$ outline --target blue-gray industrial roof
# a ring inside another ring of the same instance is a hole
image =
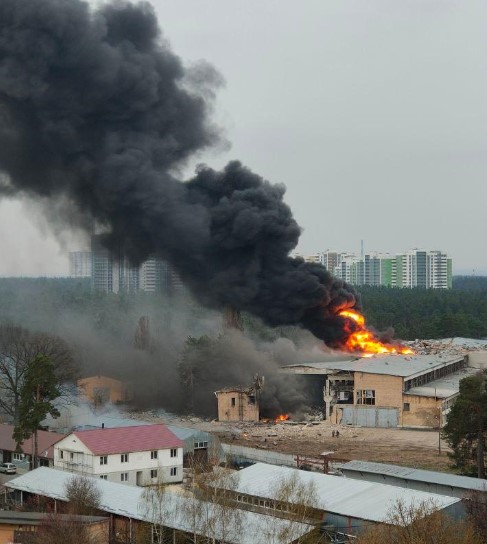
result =
[[[161,520],[165,526],[187,532],[193,532],[194,528],[188,510],[203,511],[210,517],[215,517],[215,525],[210,535],[203,520],[197,521],[196,533],[216,537],[216,540],[224,540],[230,544],[268,544],[271,536],[284,535],[280,541],[284,544],[288,544],[310,532],[314,528],[309,525],[242,510],[240,512],[240,521],[245,530],[231,530],[226,526],[228,519],[223,523],[225,532],[224,536],[218,535],[220,528],[213,504],[168,491],[164,496],[164,505]],[[100,510],[137,520],[149,522],[153,521],[143,498],[144,488],[93,478],[94,483],[101,493],[100,502]],[[44,496],[67,502],[66,484],[73,477],[71,473],[45,467],[40,467],[5,483],[7,488]]]
[[[166,425],[179,439],[184,441],[192,438],[198,440],[207,440],[213,436],[209,433],[200,429],[183,427],[172,425]]]
[[[358,472],[366,472],[422,482],[447,486],[464,489],[466,492],[474,490],[487,491],[487,480],[426,470],[387,464],[357,460],[353,460],[340,466],[343,469]]]
[[[285,366],[283,369],[296,373],[308,373],[325,374],[335,370],[343,371],[358,372],[398,376],[405,378],[410,378],[449,364],[463,360],[463,355],[442,354],[434,355],[388,355],[387,354],[364,358],[357,358],[345,361],[331,361],[321,362],[299,363]]]
[[[241,493],[265,499],[275,499],[281,485],[292,478],[298,478],[300,483],[313,486],[316,491],[316,501],[313,506],[324,511],[354,518],[378,522],[387,522],[392,511],[400,499],[406,507],[410,506],[417,507],[422,503],[434,505],[438,509],[442,509],[459,502],[459,498],[408,489],[372,482],[299,470],[291,468],[258,463],[238,472],[232,489]]]
[[[475,374],[479,372],[478,368],[467,367],[454,373],[448,375],[440,379],[429,382],[424,385],[411,388],[405,392],[406,394],[427,397],[448,398],[459,393],[459,382],[464,378]]]

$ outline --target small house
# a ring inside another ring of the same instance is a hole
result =
[[[240,421],[259,422],[259,408],[258,399],[254,388],[244,388],[236,387],[234,388],[228,388],[221,390],[215,392],[218,404],[218,421]]]

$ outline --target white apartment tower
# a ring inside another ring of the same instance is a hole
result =
[[[430,251],[427,255],[427,288],[433,288],[446,289],[451,287],[451,261],[448,257],[447,254],[440,251]]]
[[[69,263],[70,277],[75,278],[86,278],[91,277],[92,269],[92,251],[77,251],[75,252],[69,252]]]
[[[444,252],[437,250],[412,249],[404,253],[392,254],[374,252],[359,256],[354,253],[344,253],[327,251],[305,257],[305,261],[320,263],[338,278],[348,283],[356,285],[384,286],[406,288],[423,288],[448,289],[452,287],[452,259]]]

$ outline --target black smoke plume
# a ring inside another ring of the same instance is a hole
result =
[[[4,193],[66,202],[71,220],[90,228],[94,221],[108,230],[104,244],[118,254],[122,250],[136,264],[153,253],[171,262],[197,299],[212,308],[230,307],[253,313],[271,325],[300,324],[331,345],[340,344],[343,336],[343,319],[336,317],[336,310],[356,305],[356,296],[350,287],[333,277],[321,266],[288,257],[291,250],[297,245],[300,229],[283,199],[284,186],[269,183],[237,162],[230,162],[221,173],[202,166],[190,181],[180,182],[177,173],[188,158],[218,142],[220,133],[210,120],[213,94],[222,78],[206,63],[188,70],[163,39],[154,12],[148,3],[111,2],[95,10],[81,0],[0,0],[0,167]]]

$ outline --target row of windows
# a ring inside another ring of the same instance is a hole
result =
[[[121,463],[127,463],[129,460],[129,454],[127,453],[123,453],[125,454],[121,454],[120,459],[121,457]],[[108,463],[108,457],[106,456],[101,456],[99,457],[100,465],[107,465]],[[170,449],[170,457],[173,458],[177,457],[177,448],[174,448]],[[157,450],[153,450],[152,452],[151,450],[151,459],[157,459],[158,457],[158,452]],[[63,453],[61,450],[61,458],[63,458]],[[71,459],[73,454],[71,452]]]
[[[404,390],[407,391],[414,387],[420,386],[443,377],[451,374],[458,371],[466,366],[466,360],[462,360],[449,365],[446,365],[442,367],[408,380],[405,380],[404,385]]]
[[[127,473],[122,473],[120,474],[120,478],[121,482],[127,482],[128,480],[129,473],[125,472]],[[153,479],[157,478],[158,474],[158,470],[157,469],[152,469],[150,472],[152,480]],[[170,475],[173,476],[177,476],[178,472],[176,467],[171,467],[170,471]],[[108,476],[109,475],[100,475],[100,479],[107,480]]]
[[[69,453],[69,459],[72,460],[73,460],[74,456],[74,453],[72,452],[66,452],[67,453]],[[60,450],[60,458],[63,459],[64,459],[64,453],[65,453],[63,450]]]
[[[288,504],[277,501],[271,500],[259,499],[259,498],[247,495],[243,495],[237,494],[236,497],[237,502],[248,504],[265,508],[269,508],[280,511],[285,512],[290,512],[290,508]]]

